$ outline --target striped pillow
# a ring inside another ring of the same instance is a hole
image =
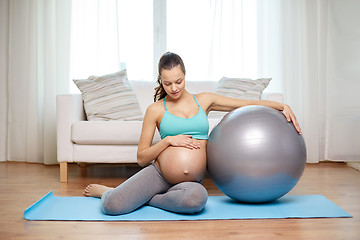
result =
[[[225,96],[239,99],[250,100],[261,100],[261,95],[263,91],[268,85],[271,79],[272,78],[262,78],[254,80],[245,78],[228,78],[224,77],[219,81],[214,93]]]
[[[91,76],[87,79],[81,80],[73,80],[74,82],[81,91],[84,104],[84,108],[89,121],[95,120],[99,121],[114,120],[142,120],[142,114],[135,94],[132,90],[128,81],[126,69],[115,73],[102,76]]]
[[[221,95],[234,98],[246,100],[261,100],[261,95],[263,91],[268,85],[271,79],[272,78],[262,78],[254,80],[246,78],[231,78],[223,77],[220,81],[219,80],[215,89],[215,93]],[[221,119],[228,112],[213,111],[208,114],[208,118]]]

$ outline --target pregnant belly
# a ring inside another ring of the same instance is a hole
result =
[[[176,184],[181,182],[192,181],[200,181],[204,176],[206,168],[206,143],[202,142],[200,149],[190,149],[182,147],[169,147],[161,153],[156,161],[163,175],[168,182],[172,184]]]

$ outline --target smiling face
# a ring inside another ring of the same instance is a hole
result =
[[[169,70],[167,69],[162,69],[161,74],[161,79],[163,87],[169,97],[176,99],[177,99],[181,96],[184,91],[185,87],[185,75],[183,71],[182,70],[180,65],[178,65]]]

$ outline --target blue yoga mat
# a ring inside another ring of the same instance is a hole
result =
[[[203,211],[199,213],[191,215],[174,213],[149,206],[144,206],[133,212],[125,215],[111,216],[103,214],[101,210],[101,202],[99,198],[85,197],[58,197],[54,196],[52,191],[24,211],[24,218],[28,220],[60,220],[83,221],[157,221],[180,220],[208,220],[231,219],[253,219],[276,218],[320,218],[343,217],[353,217],[322,195],[287,195],[271,203],[261,204],[242,204],[235,201],[226,196],[209,196],[208,201]]]

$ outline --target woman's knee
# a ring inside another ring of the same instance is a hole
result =
[[[162,192],[166,191],[169,187],[168,183],[160,176],[157,170],[154,165],[151,165],[138,172],[130,178],[128,179],[116,188],[105,192],[102,198],[102,207],[105,214],[115,215],[124,214],[131,212],[143,205],[147,202],[155,195]]]
[[[204,208],[208,198],[208,194],[206,190],[201,184],[196,183],[192,185],[194,186],[188,187],[186,189],[186,194],[184,194],[184,197],[182,202],[182,206],[185,212],[188,213],[192,213],[199,212]]]
[[[111,196],[110,192],[107,192],[106,196],[105,194],[104,194],[101,200],[102,202],[102,210],[104,214],[112,215],[116,215],[125,214],[130,212],[133,211],[129,203],[131,202],[127,201],[124,201],[120,198]]]

